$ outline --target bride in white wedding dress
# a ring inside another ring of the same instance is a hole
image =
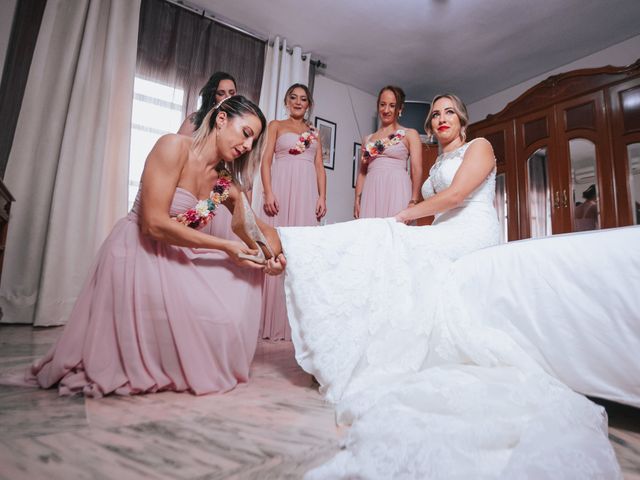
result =
[[[562,384],[527,354],[526,340],[509,334],[512,330],[498,322],[480,324],[474,322],[448,273],[451,263],[462,255],[498,243],[499,228],[494,207],[495,161],[490,144],[483,138],[464,144],[467,113],[463,103],[454,94],[435,97],[425,126],[437,136],[442,151],[423,187],[424,201],[399,213],[395,219],[369,219],[321,227],[295,227],[279,229],[288,264],[285,284],[289,317],[298,364],[318,379],[323,395],[336,406],[337,423],[352,425],[337,456],[306,475],[310,479],[610,479],[621,478],[619,466],[607,436],[607,419],[604,410]],[[408,226],[403,223],[435,213],[434,225],[423,227]]]

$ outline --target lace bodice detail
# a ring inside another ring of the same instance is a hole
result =
[[[464,158],[464,155],[468,148],[474,140],[463,145],[454,151],[440,154],[437,158],[435,163],[429,172],[429,176],[422,186],[422,194],[425,199],[449,187],[451,184]],[[464,200],[463,205],[471,203],[477,202],[489,205],[493,205],[495,194],[495,168],[487,177],[483,183]]]

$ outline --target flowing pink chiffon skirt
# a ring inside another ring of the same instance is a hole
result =
[[[288,132],[277,138],[275,156],[272,166],[272,188],[280,207],[278,215],[270,218],[262,212],[264,221],[274,227],[289,226],[313,226],[318,224],[315,213],[318,196],[317,182],[314,161],[317,145],[315,141],[300,155],[290,155],[287,150],[296,143],[298,135]],[[260,336],[265,339],[278,340],[291,340],[291,331],[287,316],[284,289],[284,275],[274,276],[264,276],[262,315]]]
[[[406,207],[411,199],[411,181],[406,169],[406,158],[402,160],[394,158],[380,156],[371,162],[368,168],[363,187],[360,208],[360,218],[384,218],[394,216]]]
[[[255,351],[259,325],[261,272],[236,267],[223,252],[215,250],[201,250],[171,246],[142,234],[138,225],[138,199],[131,212],[118,222],[102,246],[61,337],[47,355],[35,363],[31,370],[32,379],[45,389],[58,384],[61,395],[81,392],[95,397],[111,393],[133,394],[166,390],[187,391],[197,394],[227,391],[248,380],[250,364]],[[177,188],[171,207],[172,216],[194,206],[197,200],[189,191]],[[209,233],[216,218],[202,231]]]

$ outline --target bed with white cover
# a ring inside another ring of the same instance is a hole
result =
[[[640,408],[640,226],[620,228],[553,236],[541,239],[518,241],[481,250],[462,257],[453,264],[452,274],[471,315],[479,315],[478,321],[510,330],[520,343],[554,375],[576,391],[587,395],[611,400]]]

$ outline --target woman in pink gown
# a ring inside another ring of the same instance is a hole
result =
[[[376,132],[364,138],[359,172],[356,183],[354,209],[354,218],[381,218],[393,216],[406,207],[417,203],[420,199],[420,186],[422,171],[422,149],[418,132],[413,129],[407,129],[401,126],[398,121],[404,104],[405,94],[401,88],[394,86],[385,86],[378,94],[378,114],[381,126]],[[410,157],[410,176],[407,172],[407,164]]]
[[[242,194],[232,180],[242,183],[255,168],[256,160],[250,152],[260,139],[266,122],[258,107],[243,97],[235,96],[228,99],[208,114],[194,138],[172,134],[161,137],[147,158],[139,193],[131,212],[118,222],[102,246],[61,337],[47,355],[32,366],[30,379],[45,389],[58,384],[61,395],[79,392],[92,396],[145,393],[165,390],[188,391],[197,394],[228,391],[238,383],[247,381],[250,363],[254,354],[259,324],[261,270],[274,274],[282,271],[284,259],[281,255],[262,266],[241,256],[256,253],[241,242],[218,238],[208,234],[216,210],[224,205],[231,209]],[[277,235],[269,226],[262,225],[276,253],[282,251]],[[219,168],[224,160],[231,168],[231,174]]]
[[[286,91],[285,104],[290,117],[282,121],[275,120],[269,123],[266,148],[262,159],[261,170],[264,193],[264,220],[273,227],[317,225],[319,221],[326,213],[326,175],[322,161],[322,153],[317,132],[306,120],[313,105],[312,97],[306,85],[294,84]],[[286,313],[283,278],[264,278],[261,330],[260,337],[275,340],[291,340],[291,332]]]

